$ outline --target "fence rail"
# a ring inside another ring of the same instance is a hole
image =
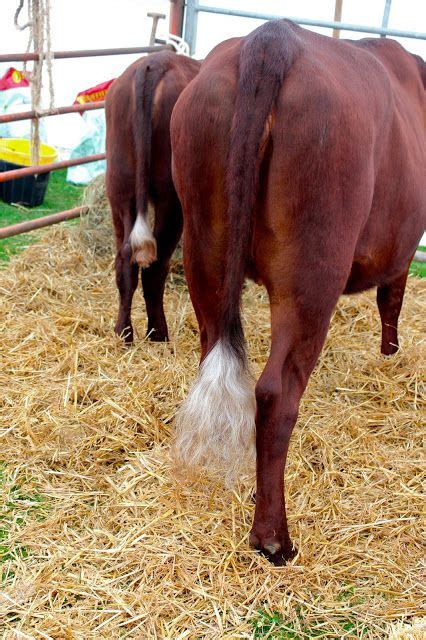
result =
[[[332,29],[336,32],[341,30],[358,32],[383,36],[400,37],[426,40],[426,32],[393,29],[387,28],[391,6],[391,0],[386,0],[382,24],[380,27],[361,25],[336,21],[330,21],[316,20],[285,15],[279,15],[233,9],[200,4],[198,0],[187,0],[186,7],[186,12],[184,38],[190,47],[191,55],[195,50],[197,31],[198,14],[202,13],[206,13],[264,20],[266,21],[287,18],[301,25],[326,28]]]
[[[6,238],[75,218],[81,216],[88,208],[81,206],[64,211],[0,228],[0,239]],[[0,184],[10,180],[89,163],[105,159],[106,153],[101,153],[74,159],[40,165],[36,165],[8,171],[0,172]],[[76,104],[37,111],[33,110],[0,115],[0,124],[26,120],[34,120],[46,117],[71,113],[81,113],[86,111],[104,108],[105,100],[94,103]],[[88,57],[116,55],[143,54],[165,50],[174,50],[169,44],[152,46],[66,51],[57,51],[52,53],[52,57],[56,59],[68,59]],[[37,61],[46,56],[45,53],[32,52],[34,53],[9,53],[0,55],[0,62],[12,62]]]
[[[310,19],[252,12],[199,5],[195,7],[195,12],[201,12],[250,18],[268,20],[273,20],[287,18],[299,24],[303,25],[321,27],[349,31],[353,31],[378,35],[388,35],[394,37],[403,37],[417,39],[426,39],[426,32],[422,32],[393,29],[381,26],[381,27],[368,26],[342,22],[315,20]]]
[[[68,106],[60,107],[56,107],[49,109],[45,109],[38,111],[33,110],[0,115],[0,124],[7,123],[29,119],[36,119],[50,116],[67,114],[70,113],[81,113],[85,111],[94,110],[104,108],[105,104],[105,101],[97,101],[99,102],[80,104],[75,104]]]
[[[63,211],[53,214],[34,219],[21,222],[6,227],[0,228],[0,239],[3,239],[55,224],[64,221],[74,219],[79,217],[87,211],[87,207],[82,206]]]
[[[153,46],[120,48],[97,49],[81,50],[61,51],[51,52],[51,57],[55,59],[67,59],[87,57],[107,56],[114,55],[123,55],[149,53],[167,49],[171,50],[174,48],[169,45],[157,45]],[[43,58],[47,57],[47,53],[29,52],[27,53],[13,53],[0,55],[0,62],[11,62],[38,61]]]
[[[66,160],[57,162],[30,166],[19,169],[15,169],[7,171],[0,172],[0,183],[2,183],[14,179],[23,178],[27,176],[36,175],[52,171],[102,160],[106,158],[106,153],[100,153],[79,158]]]

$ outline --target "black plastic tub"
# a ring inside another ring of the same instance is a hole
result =
[[[21,178],[13,179],[0,184],[0,197],[6,202],[10,204],[21,204],[28,207],[36,207],[43,203],[49,180],[50,172],[32,176],[28,176]],[[20,165],[8,162],[0,159],[0,172],[17,169],[24,168],[24,165]]]

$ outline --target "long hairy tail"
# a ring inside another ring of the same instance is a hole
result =
[[[247,262],[251,248],[254,209],[258,190],[260,150],[267,120],[273,109],[286,74],[290,69],[297,51],[297,36],[293,30],[298,27],[287,21],[274,21],[261,26],[245,38],[240,52],[238,85],[231,134],[228,168],[228,209],[226,217],[228,224],[228,241],[224,272],[225,276],[219,330],[220,337],[201,364],[198,377],[178,414],[176,448],[178,457],[187,464],[220,469],[230,481],[249,468],[254,457],[255,423],[255,401],[253,385],[248,370],[240,311],[241,294],[244,282]]]
[[[220,333],[225,341],[241,361],[245,361],[244,338],[240,313],[240,301],[247,261],[251,247],[254,208],[258,189],[259,169],[259,153],[267,119],[271,113],[283,83],[285,75],[293,64],[295,35],[287,20],[268,22],[257,29],[245,39],[240,55],[239,79],[231,137],[228,171],[228,242]]]
[[[137,68],[134,79],[134,94],[135,116],[133,123],[133,132],[136,163],[136,220],[130,235],[130,241],[133,253],[133,258],[141,267],[148,267],[156,258],[156,242],[147,219],[150,175],[153,107],[156,89],[161,80],[169,68],[171,52],[166,54],[157,53],[147,57]]]

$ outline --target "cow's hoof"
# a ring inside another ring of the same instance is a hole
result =
[[[134,340],[133,328],[130,326],[124,326],[120,325],[117,323],[115,330],[116,335],[122,339],[126,346],[129,346],[133,344]]]
[[[153,342],[168,342],[169,340],[168,334],[162,331],[158,331],[154,329],[151,329],[147,331],[147,339]]]
[[[382,354],[387,356],[391,356],[397,353],[400,347],[396,344],[390,343],[382,343],[381,348],[381,352]]]
[[[251,546],[259,551],[275,566],[282,566],[291,560],[296,556],[297,552],[289,539],[281,542],[276,537],[266,538],[262,541],[256,534],[252,532],[249,541]]]

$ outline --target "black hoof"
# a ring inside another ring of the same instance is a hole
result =
[[[168,334],[160,331],[156,331],[155,329],[150,329],[152,330],[148,330],[146,335],[147,339],[153,342],[168,342],[169,340]]]
[[[261,541],[257,535],[251,532],[250,537],[250,545],[257,550],[275,566],[283,566],[297,555],[297,551],[293,546],[290,540],[283,542],[279,542],[277,538]]]

